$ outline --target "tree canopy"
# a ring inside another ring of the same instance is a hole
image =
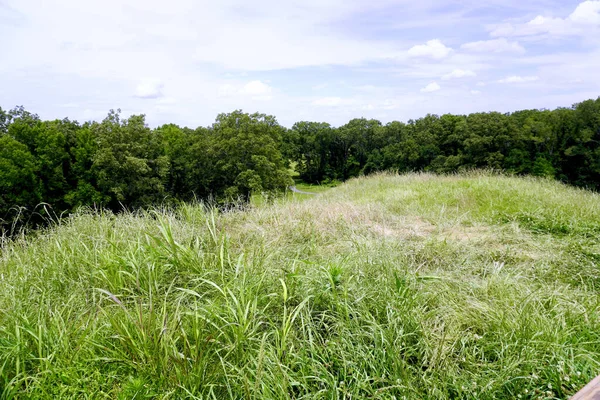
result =
[[[39,203],[45,203],[57,214],[84,206],[104,207],[117,211],[123,208],[136,208],[159,203],[204,199],[225,203],[235,200],[248,201],[254,192],[282,193],[292,182],[288,166],[293,165],[302,180],[311,183],[327,183],[385,170],[448,173],[477,168],[490,168],[517,174],[529,174],[557,179],[578,186],[596,190],[600,189],[600,98],[553,110],[526,110],[509,113],[488,112],[465,115],[428,115],[414,121],[384,123],[359,117],[337,128],[323,122],[300,121],[287,130],[272,116],[258,113],[250,114],[238,110],[218,115],[213,126],[192,128],[169,124],[153,129],[146,124],[145,115],[134,115],[122,120],[119,110],[110,112],[102,122],[79,123],[68,119],[45,121],[20,106],[8,111],[0,109],[0,219],[9,224],[24,210],[33,211]]]

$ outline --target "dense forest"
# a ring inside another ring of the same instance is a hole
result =
[[[527,110],[504,114],[496,112],[461,115],[429,115],[406,123],[394,121],[384,125],[378,120],[354,119],[337,128],[319,122],[298,122],[290,129],[281,126],[273,116],[235,112],[218,115],[213,126],[192,129],[171,124],[152,129],[146,124],[144,115],[135,115],[121,120],[119,112],[111,111],[103,121],[79,123],[68,119],[45,121],[21,107],[7,111],[0,109],[0,220],[6,225],[32,220],[32,214],[42,219],[45,212],[57,215],[86,205],[114,210],[139,208],[147,205],[201,199],[224,203],[234,200],[248,201],[252,193],[279,193],[293,182],[288,170],[291,162],[303,180],[312,184],[338,181],[382,170],[450,172],[478,168],[498,169],[511,173],[552,177],[571,184],[596,190],[600,189],[600,98],[554,110]]]

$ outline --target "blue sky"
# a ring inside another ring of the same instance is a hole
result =
[[[218,113],[240,109],[273,114],[287,127],[300,120],[325,121],[337,126],[355,117],[377,118],[384,122],[422,117],[428,113],[467,113],[479,111],[511,111],[527,108],[553,108],[600,96],[600,1],[540,0],[366,0],[263,0],[249,1],[139,0],[0,0],[0,106],[6,109],[19,104],[47,119],[68,117],[81,121],[102,119],[111,108],[121,108],[124,115],[143,113],[151,126],[172,122],[193,127],[211,124]]]

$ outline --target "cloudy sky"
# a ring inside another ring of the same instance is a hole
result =
[[[121,108],[124,115],[143,112],[152,127],[169,121],[192,127],[211,124],[218,113],[240,109],[273,114],[287,127],[300,120],[326,121],[338,126],[355,117],[377,118],[385,122],[421,117],[428,113],[466,113],[478,111],[510,111],[527,108],[553,108],[600,96],[600,1],[542,0],[212,0],[0,0],[0,106],[5,109],[21,105],[47,119],[67,117],[81,121],[102,119],[110,108]]]

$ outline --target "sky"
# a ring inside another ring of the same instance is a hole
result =
[[[290,127],[297,121],[323,121],[338,127],[353,118],[375,118],[385,122],[415,119],[429,114],[462,114],[484,111],[510,112],[522,109],[567,107],[577,102],[600,96],[600,1],[536,0],[215,0],[0,0],[0,108],[9,109],[19,105],[47,120],[68,117],[79,121],[102,120],[110,109],[122,109],[122,115],[145,114],[149,126],[171,123],[192,127],[211,125],[219,113],[237,110],[275,115],[282,125]]]

